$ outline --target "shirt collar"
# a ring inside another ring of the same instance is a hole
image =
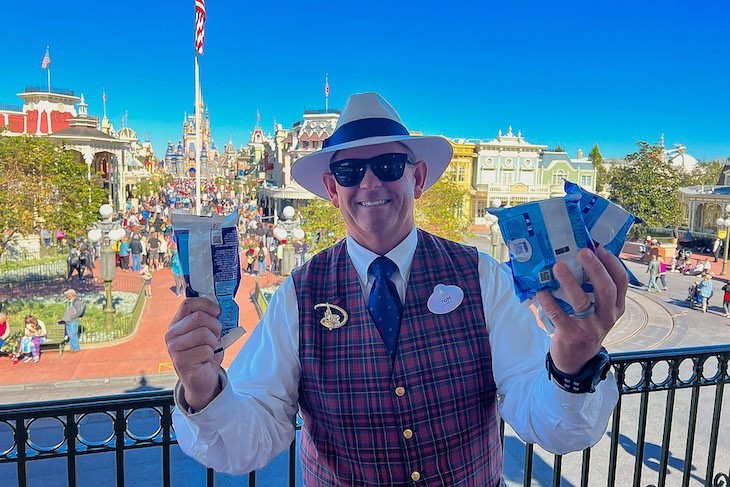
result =
[[[407,282],[416,248],[418,240],[416,227],[414,226],[410,233],[405,237],[403,241],[385,255],[394,262],[398,267],[398,271],[404,281]],[[348,254],[350,257],[357,273],[362,282],[368,282],[368,270],[370,265],[379,255],[367,249],[358,243],[347,233],[346,241]]]

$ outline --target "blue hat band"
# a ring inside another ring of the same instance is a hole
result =
[[[352,121],[341,126],[328,138],[323,141],[323,149],[367,138],[387,136],[408,136],[410,132],[401,124],[393,120],[381,118],[371,118]]]

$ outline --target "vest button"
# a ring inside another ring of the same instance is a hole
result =
[[[415,482],[419,481],[421,477],[421,474],[417,471],[413,471],[411,474],[411,479]]]
[[[407,439],[408,439],[412,438],[413,434],[412,430],[410,429],[405,429],[403,432],[403,436]]]
[[[400,386],[395,389],[395,394],[400,397],[404,396],[405,394],[405,388],[401,386]]]

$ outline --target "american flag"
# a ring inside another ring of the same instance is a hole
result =
[[[328,97],[330,93],[330,89],[327,76],[326,74],[326,79],[324,89],[325,96]]]
[[[205,9],[205,0],[195,0],[195,47],[198,53],[202,55],[203,53],[203,48],[205,33],[206,10]]]
[[[42,60],[42,62],[41,67],[44,69],[48,68],[49,64],[50,66],[51,61],[49,53],[49,49],[48,47]]]

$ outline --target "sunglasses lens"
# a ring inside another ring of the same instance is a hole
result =
[[[403,175],[404,169],[408,159],[408,155],[400,153],[387,153],[368,159],[345,159],[330,163],[330,170],[339,184],[344,187],[351,187],[360,183],[364,176],[368,165],[378,179],[384,182],[391,182],[400,179]]]

